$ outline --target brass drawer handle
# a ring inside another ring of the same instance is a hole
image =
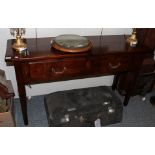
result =
[[[66,70],[68,68],[64,67],[62,71],[56,71],[55,68],[52,67],[52,72],[55,74],[63,74]]]
[[[115,69],[119,67],[120,67],[121,63],[120,62],[116,65],[111,65],[113,64],[109,63],[109,67],[113,69]]]

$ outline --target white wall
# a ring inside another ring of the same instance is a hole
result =
[[[78,80],[74,80],[61,82],[57,82],[45,84],[41,84],[33,85],[31,89],[27,87],[26,88],[27,92],[27,96],[32,96],[44,94],[61,90],[65,90],[69,89],[78,88],[88,87],[102,85],[110,85],[112,84],[113,76],[106,76],[104,77],[93,78]],[[25,38],[31,38],[36,37],[36,31],[37,33],[37,37],[47,37],[56,36],[62,34],[69,34],[90,35],[99,35],[101,32],[101,28],[52,28],[37,28],[39,29],[32,28],[28,28],[27,30],[26,28],[26,33]],[[14,69],[13,67],[7,66],[4,60],[6,49],[7,38],[8,39],[13,38],[10,34],[10,30],[7,28],[0,28],[0,68],[6,71],[7,79],[9,79],[12,81],[16,96],[17,98],[18,94],[17,87]],[[103,35],[110,35],[125,34],[129,34],[131,33],[131,29],[123,28],[118,28],[114,29],[104,28],[103,31]]]

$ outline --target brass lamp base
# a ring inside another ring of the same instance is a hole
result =
[[[128,42],[131,47],[135,47],[137,45],[138,41],[136,35],[136,30],[134,28],[133,31],[131,35],[127,40],[127,44]]]
[[[135,47],[137,45],[138,41],[137,39],[133,39],[132,36],[128,38],[127,41],[131,47]]]
[[[23,42],[24,41],[20,38],[17,38],[15,43],[13,43],[12,48],[16,50],[16,51],[20,53],[25,49],[27,48],[27,44]]]

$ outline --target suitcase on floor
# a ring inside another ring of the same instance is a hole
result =
[[[120,122],[122,119],[122,114],[123,108],[121,100],[118,97],[111,89],[110,87],[104,86],[99,86],[101,87],[97,87],[78,89],[70,90],[57,92],[46,95],[44,99],[45,99],[45,106],[47,114],[47,118],[49,123],[49,126],[58,127],[91,127],[95,126],[95,122],[97,121],[103,126],[111,124]]]

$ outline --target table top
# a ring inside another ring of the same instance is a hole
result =
[[[19,61],[27,61],[43,59],[54,59],[61,58],[82,56],[84,55],[89,56],[102,55],[106,54],[123,53],[131,53],[142,52],[140,53],[147,52],[151,52],[153,51],[143,45],[139,45],[139,44],[135,47],[131,47],[127,44],[126,40],[127,36],[121,35],[109,35],[107,36],[86,36],[91,42],[93,46],[93,47],[90,51],[82,53],[66,53],[56,50],[53,48],[51,48],[51,40],[53,40],[53,38],[52,37],[46,38],[26,38],[27,45],[28,51],[28,55],[22,55],[13,50],[11,46],[13,41],[15,41],[12,39],[8,40],[7,43],[7,47],[5,59],[6,62]]]

